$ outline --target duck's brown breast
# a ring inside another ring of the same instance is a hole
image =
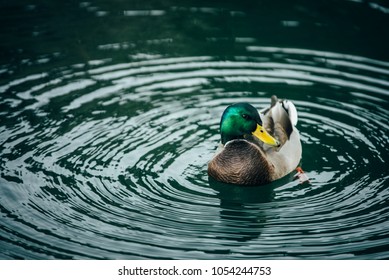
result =
[[[259,185],[271,182],[275,168],[269,163],[267,161],[262,151],[256,145],[245,140],[234,140],[227,143],[223,150],[212,159],[208,165],[208,174],[216,180],[227,183],[245,185]]]

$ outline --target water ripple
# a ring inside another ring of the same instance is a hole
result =
[[[0,187],[0,244],[4,251],[0,253],[1,258],[200,258],[388,258],[389,199],[387,161],[388,141],[389,63],[356,56],[308,50],[247,46],[248,56],[238,56],[223,60],[212,56],[186,57],[135,56],[137,61],[111,65],[109,60],[95,61],[81,67],[71,67],[48,73],[34,74],[0,85],[0,90],[6,97],[0,104],[8,112],[0,124]],[[299,124],[303,145],[303,158],[301,163],[312,183],[300,185],[291,174],[267,186],[247,188],[218,184],[207,178],[206,167],[219,142],[218,129],[220,115],[226,106],[237,101],[247,101],[259,108],[267,106],[272,93],[293,100],[299,112]],[[144,16],[142,11],[127,11],[127,16]],[[155,11],[154,16],[163,16],[162,11]],[[242,40],[253,45],[253,40]]]

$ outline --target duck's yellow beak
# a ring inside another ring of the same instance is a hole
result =
[[[278,141],[269,134],[266,131],[263,127],[258,124],[256,129],[252,134],[267,145],[274,146],[278,147],[280,145]]]

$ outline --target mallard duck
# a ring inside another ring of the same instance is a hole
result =
[[[221,144],[217,152],[208,165],[208,174],[217,181],[234,184],[245,185],[260,185],[268,183],[280,178],[288,174],[294,170],[300,162],[302,150],[299,133],[295,126],[297,123],[297,111],[293,103],[287,100],[278,100],[276,96],[271,96],[271,106],[259,112],[253,106],[248,103],[239,103],[228,106],[222,115],[220,124],[221,140]]]

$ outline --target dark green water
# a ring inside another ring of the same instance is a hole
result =
[[[1,1],[0,9],[0,259],[145,259],[389,259],[388,111],[389,107],[389,4],[384,1],[91,1]],[[266,107],[272,94],[292,100],[298,109],[303,152],[301,165],[311,180],[311,184],[300,185],[291,175],[265,186],[251,188],[216,184],[208,180],[206,167],[219,142],[218,126],[221,113],[230,103],[247,101],[259,108]]]

